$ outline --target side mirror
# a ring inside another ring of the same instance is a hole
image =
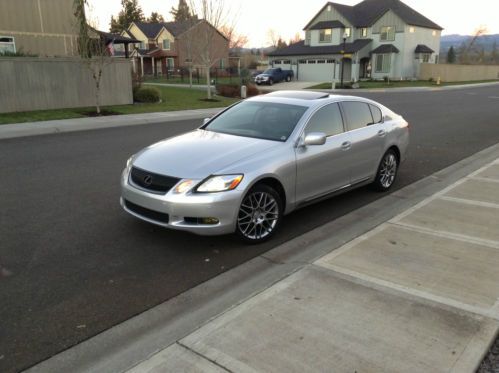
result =
[[[204,118],[203,123],[203,125],[205,125],[212,119],[210,118]]]
[[[314,145],[324,145],[326,141],[326,134],[321,132],[312,132],[307,134],[306,135],[303,142],[304,147],[305,146]]]

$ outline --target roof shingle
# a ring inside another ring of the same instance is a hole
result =
[[[340,54],[343,48],[343,45],[334,45],[320,46],[314,47],[304,44],[304,40],[284,48],[273,51],[267,55],[272,56],[292,56],[313,55],[317,55]],[[366,46],[371,43],[372,39],[359,39],[351,43],[345,43],[345,53],[354,53],[360,50]]]
[[[328,29],[340,28],[344,28],[345,26],[344,24],[339,21],[335,20],[336,21],[325,21],[319,22],[314,25],[309,29],[313,30]]]
[[[382,44],[370,52],[373,53],[377,54],[390,53],[399,53],[399,49],[397,48],[392,44]]]

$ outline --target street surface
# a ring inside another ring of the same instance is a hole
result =
[[[262,245],[250,247],[243,245],[233,236],[215,237],[200,237],[184,233],[165,230],[139,221],[122,212],[119,206],[119,177],[127,158],[139,149],[160,139],[176,135],[197,127],[201,120],[137,126],[22,138],[0,141],[0,305],[0,372],[19,371],[179,294],[290,239],[343,215],[382,196],[365,188],[305,208],[287,216],[274,239]],[[499,142],[499,111],[498,86],[473,89],[403,93],[359,93],[359,95],[377,100],[405,117],[410,122],[411,138],[409,158],[400,171],[394,190],[412,183],[475,153]]]

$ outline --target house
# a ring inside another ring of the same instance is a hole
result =
[[[151,23],[143,22],[133,22],[121,35],[141,41],[135,45],[135,50],[130,54],[133,59],[134,71],[143,74],[165,75],[177,68],[182,68],[190,66],[204,67],[199,44],[203,39],[200,35],[210,35],[211,41],[210,60],[216,63],[215,67],[226,68],[229,56],[229,46],[228,39],[208,22],[204,20],[195,19],[191,21]]]
[[[74,0],[0,0],[0,53],[4,52],[33,54],[42,57],[73,57],[78,55],[78,48],[77,44],[78,32],[77,20],[75,16]],[[128,44],[137,42],[128,38],[117,35],[102,32],[89,27],[89,35],[94,38],[100,38],[106,44],[112,41],[116,44],[121,43],[122,49],[127,49]]]
[[[355,81],[366,78],[381,79],[388,77],[392,79],[410,79],[419,77],[419,67],[422,62],[438,63],[440,43],[441,27],[399,0],[365,0],[353,6],[329,2],[315,15],[305,27],[305,40],[275,51],[269,54],[272,66],[293,69],[298,80],[323,82],[335,80],[340,82],[342,71],[344,81]]]
[[[77,46],[76,42],[77,34],[75,27],[76,22],[73,7],[73,1],[69,0],[65,1],[48,0],[44,1],[34,0],[0,0],[0,52],[7,51],[14,53],[22,52],[44,56],[73,56],[77,54]]]

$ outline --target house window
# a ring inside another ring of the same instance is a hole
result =
[[[308,60],[307,63],[310,64],[316,64],[316,60]]]
[[[376,57],[376,61],[375,72],[378,73],[388,73],[390,72],[391,58],[391,54],[377,54]]]
[[[0,36],[0,54],[7,52],[12,53],[16,53],[15,41],[14,37],[6,36]]]
[[[327,7],[327,11],[330,12],[332,9],[331,5],[328,5]]]
[[[166,39],[164,39],[163,42],[163,49],[166,50],[170,50],[170,40]]]
[[[145,48],[146,50],[146,42],[142,41],[141,43],[140,41],[140,45],[139,48],[144,50]]]
[[[320,30],[319,42],[331,42],[332,40],[332,29],[324,29]]]
[[[346,28],[344,29],[344,33],[343,37],[350,38],[351,34],[351,28]]]
[[[317,64],[323,64],[327,61],[324,60],[317,60]]]
[[[360,31],[360,37],[362,38],[366,38],[368,34],[368,29],[366,28],[361,28]]]
[[[298,63],[301,64],[306,64],[307,62],[307,60],[303,60],[302,58],[302,60],[298,60]]]
[[[224,69],[225,67],[225,61],[224,59],[220,59],[220,63],[219,65],[220,69]]]
[[[290,65],[291,64],[291,60],[284,60],[283,59],[282,64],[285,64]]]
[[[423,62],[428,63],[430,59],[430,54],[426,53],[425,52],[422,56],[422,58]]]
[[[409,29],[410,34],[411,33],[414,33],[415,32],[415,28],[411,26]]]
[[[167,66],[169,70],[173,69],[174,67],[174,59],[172,58],[167,58]]]
[[[383,26],[382,28],[381,26],[380,37],[380,41],[394,41],[395,39],[395,27],[391,26]]]
[[[438,33],[434,30],[433,32],[432,30],[432,36],[436,36],[437,34]]]

